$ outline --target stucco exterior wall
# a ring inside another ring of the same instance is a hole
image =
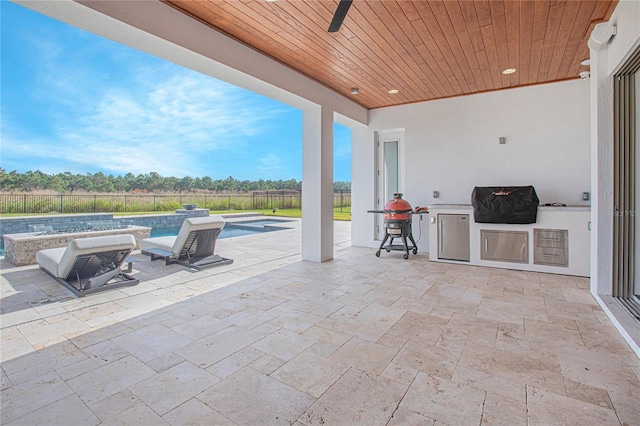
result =
[[[520,88],[381,109],[371,110],[368,130],[353,133],[353,184],[358,190],[353,199],[352,244],[375,247],[372,216],[365,211],[374,207],[376,171],[374,137],[376,132],[392,129],[404,129],[404,158],[399,159],[405,178],[401,191],[412,205],[470,203],[471,192],[475,186],[501,186],[534,185],[542,203],[559,202],[571,205],[590,205],[582,199],[582,193],[590,190],[590,170],[589,81],[578,80]],[[417,244],[422,252],[428,251],[428,226],[423,223],[421,241]],[[499,137],[506,137],[506,144],[499,144]],[[432,198],[433,191],[439,191],[440,198]],[[414,236],[420,224],[414,222]]]

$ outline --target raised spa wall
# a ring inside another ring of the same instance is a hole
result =
[[[151,228],[132,225],[126,228],[98,231],[83,231],[77,232],[46,235],[39,235],[31,233],[27,233],[9,234],[4,236],[4,240],[5,260],[15,266],[23,266],[37,263],[36,258],[37,252],[45,249],[66,247],[70,241],[76,239],[101,236],[130,234],[134,236],[136,241],[136,249],[139,249],[140,241],[145,238],[149,238],[150,234]]]
[[[71,214],[4,218],[0,221],[0,237],[8,234],[25,233],[30,232],[33,226],[51,226],[53,229],[69,227],[80,222],[109,221],[113,220],[126,224],[156,228],[179,227],[186,218],[195,217],[203,217],[209,215],[209,209],[196,209],[192,210],[178,209],[172,214],[142,215],[113,217],[112,213]]]
[[[209,209],[178,209],[172,214],[121,216],[114,218],[112,213],[107,213],[35,216],[26,217],[6,218],[0,221],[0,236],[4,239],[5,259],[16,266],[35,264],[35,254],[40,250],[50,248],[65,247],[71,239],[105,235],[122,234],[129,233],[135,236],[138,249],[140,240],[149,237],[151,228],[163,228],[180,227],[186,218],[209,216]],[[34,226],[48,226],[54,229],[61,229],[68,228],[83,222],[95,222],[98,221],[113,221],[132,226],[125,229],[34,236],[31,232]]]

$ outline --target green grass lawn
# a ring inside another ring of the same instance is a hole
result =
[[[253,212],[261,213],[266,216],[288,217],[299,218],[303,217],[301,209],[276,209],[275,211],[271,209],[266,209],[264,210],[249,210]],[[351,207],[344,207],[342,208],[334,208],[334,220],[351,221]],[[146,214],[170,214],[174,212],[140,212],[130,213],[127,212],[123,213],[114,213],[114,217],[117,216],[145,215]],[[210,214],[229,214],[246,212],[243,210],[211,210]]]
[[[271,209],[265,210],[211,210],[210,214],[226,214],[241,213],[247,211],[261,213],[266,216],[294,217],[298,218],[302,218],[302,210],[298,209],[276,209],[275,211]],[[351,207],[345,207],[339,208],[333,208],[333,220],[342,220],[351,221]],[[174,212],[138,212],[136,213],[114,213],[113,216],[128,216],[148,214],[170,214]]]
[[[266,216],[276,216],[287,217],[302,218],[302,211],[299,209],[276,209],[275,212],[272,210],[258,210],[256,211],[262,213]],[[343,207],[342,209],[338,208],[334,208],[334,220],[351,221],[351,207]],[[220,212],[216,212],[216,214],[220,214],[229,213],[229,211],[224,211]]]

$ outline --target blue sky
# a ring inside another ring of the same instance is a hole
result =
[[[8,171],[24,172],[38,169],[45,173],[54,174],[67,171],[80,174],[101,172],[114,175],[156,173],[165,176],[209,176],[215,180],[232,176],[237,179],[302,179],[302,112],[297,109],[65,24],[6,1],[0,1],[1,25],[1,167]],[[351,131],[337,123],[334,127],[334,176],[336,181],[351,181]]]

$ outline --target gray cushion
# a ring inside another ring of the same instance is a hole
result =
[[[66,278],[70,272],[78,256],[116,250],[130,250],[134,249],[136,244],[135,237],[130,234],[124,234],[122,235],[114,235],[84,238],[75,239],[69,242],[66,248],[58,248],[41,250],[36,255],[36,260],[40,266],[60,278]]]
[[[59,276],[57,272],[58,270],[58,265],[63,255],[66,250],[66,247],[57,248],[47,249],[41,250],[36,253],[36,260],[40,267],[48,271],[55,276]]]
[[[165,236],[163,237],[157,237],[149,238],[141,240],[140,245],[141,250],[146,250],[154,248],[157,248],[171,252],[174,243],[177,237],[173,236]]]

